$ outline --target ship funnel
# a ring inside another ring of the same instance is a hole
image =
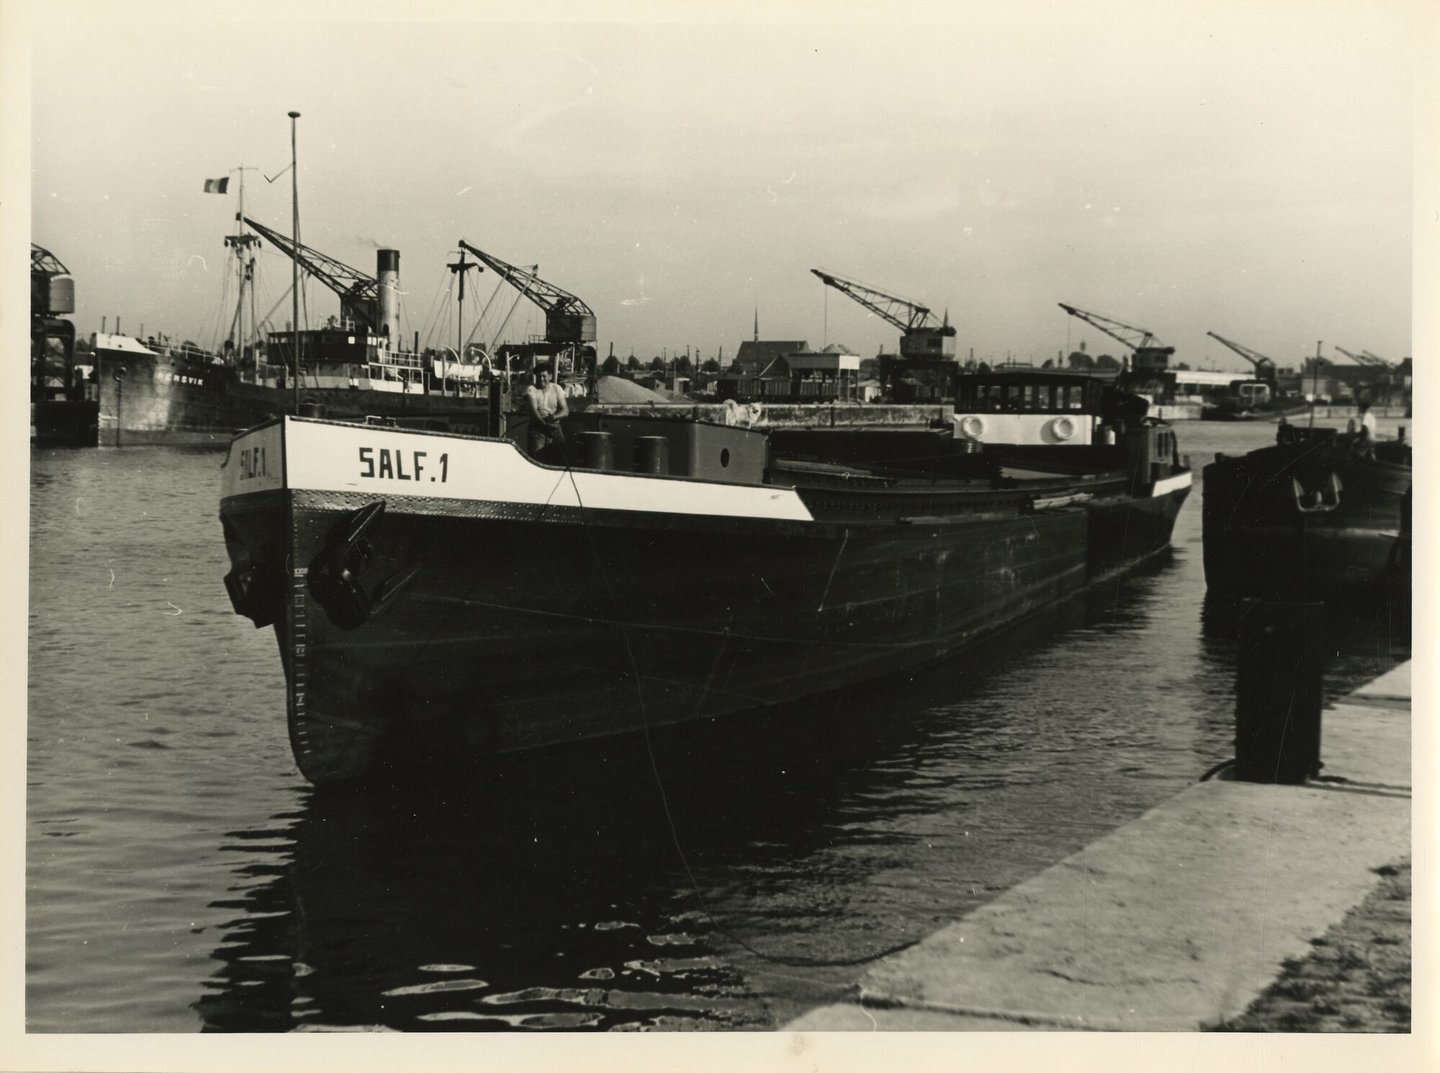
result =
[[[398,320],[399,303],[398,280],[399,251],[391,249],[378,249],[377,254],[377,273],[380,332],[388,338],[393,346],[399,347],[400,329]]]

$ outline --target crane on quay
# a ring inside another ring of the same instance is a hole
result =
[[[75,382],[75,325],[68,317],[75,311],[75,290],[73,276],[54,254],[31,242],[31,402],[67,397]]]
[[[1158,401],[1168,401],[1173,394],[1175,378],[1169,367],[1169,358],[1175,351],[1174,347],[1160,344],[1151,331],[1063,303],[1057,303],[1066,313],[1096,328],[1131,350],[1128,370],[1122,374],[1128,390],[1149,396]]]
[[[1147,329],[1141,328],[1063,303],[1057,304],[1070,315],[1087,323],[1120,342],[1131,350],[1133,355],[1131,362],[1132,369],[1137,372],[1155,372],[1167,369],[1169,356],[1175,352],[1175,347],[1158,345],[1153,333]]]
[[[324,284],[339,296],[342,319],[359,331],[374,332],[380,330],[379,283],[377,279],[271,229],[245,216],[243,221],[276,248],[297,262],[303,270]]]
[[[1215,339],[1248,361],[1252,365],[1256,379],[1261,380],[1273,381],[1276,376],[1276,363],[1268,357],[1250,348],[1243,346],[1213,332],[1206,332],[1209,336]]]
[[[1351,360],[1354,364],[1380,376],[1378,380],[1371,380],[1368,376],[1352,385],[1356,391],[1384,405],[1389,405],[1391,393],[1391,375],[1396,368],[1392,363],[1366,350],[1362,350],[1358,355],[1338,346],[1334,346],[1335,350]]]
[[[1358,365],[1386,369],[1390,368],[1390,363],[1384,359],[1363,350],[1358,355],[1336,345],[1334,349]]]
[[[938,322],[929,307],[892,293],[815,267],[811,272],[828,286],[845,294],[901,332],[898,355],[879,355],[881,394],[898,402],[929,402],[953,398],[959,369],[955,351],[956,329],[949,323],[948,312]]]
[[[518,267],[469,243],[462,238],[458,242],[459,248],[472,254],[508,284],[542,310],[545,316],[544,339],[500,346],[494,355],[498,369],[507,372],[529,372],[537,362],[548,362],[557,383],[576,390],[592,388],[594,383],[597,329],[595,313],[581,298],[538,277],[538,268]]]
[[[75,280],[67,268],[52,252],[31,242],[31,441],[45,445],[94,445],[98,440],[98,388],[92,379],[94,365],[77,363],[75,325],[70,318],[75,312]]]

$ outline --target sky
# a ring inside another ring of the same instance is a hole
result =
[[[213,344],[229,327],[235,293],[222,237],[232,231],[237,198],[203,193],[204,180],[245,170],[245,213],[288,235],[291,207],[290,164],[292,110],[302,113],[295,126],[302,242],[370,275],[378,246],[401,251],[402,335],[432,346],[456,344],[452,262],[461,238],[582,298],[596,312],[600,352],[641,357],[686,352],[729,360],[758,323],[761,338],[841,344],[864,356],[895,348],[899,331],[811,274],[816,266],[948,314],[961,356],[1038,362],[1086,343],[1091,353],[1127,351],[1058,308],[1060,301],[1148,331],[1194,368],[1248,369],[1211,331],[1289,365],[1336,346],[1395,359],[1412,353],[1414,61],[1424,39],[1418,5],[1378,0],[1016,3],[503,5],[122,4],[54,0],[31,11],[31,235],[74,273],[81,335],[114,325]],[[543,331],[542,313],[487,274],[468,282],[464,331],[486,342]],[[290,260],[270,250],[261,256],[259,306],[278,328],[289,318]],[[339,309],[329,290],[307,286],[310,324]]]

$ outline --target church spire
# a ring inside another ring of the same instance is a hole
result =
[[[758,349],[759,338],[758,325],[758,303],[755,308],[754,329],[753,328],[754,334],[753,339]]]

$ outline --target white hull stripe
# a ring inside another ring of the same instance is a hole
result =
[[[1153,486],[1151,494],[1152,498],[1165,495],[1182,488],[1190,487],[1193,482],[1193,474],[1188,471],[1157,481]]]
[[[413,433],[389,428],[368,428],[285,419],[283,442],[279,423],[234,439],[222,475],[222,498],[278,489],[360,493],[381,497],[408,495],[448,500],[678,514],[812,521],[812,516],[794,490],[584,470],[549,469],[532,463],[513,443]]]

